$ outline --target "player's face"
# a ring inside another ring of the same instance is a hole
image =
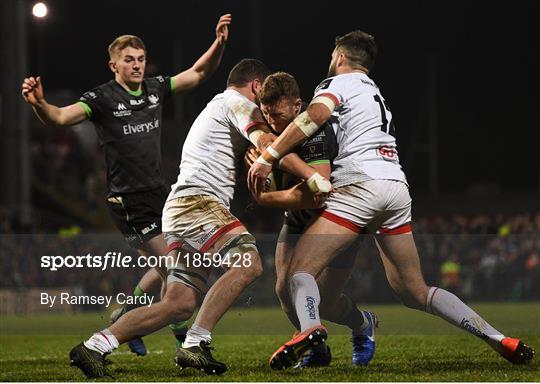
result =
[[[144,50],[131,47],[125,47],[111,64],[111,69],[121,78],[119,79],[126,83],[141,83],[143,79],[146,65],[146,55]]]
[[[328,73],[328,77],[332,77],[336,75],[337,61],[338,56],[337,49],[334,49],[331,56],[331,61],[329,67]]]
[[[287,97],[283,97],[273,104],[263,104],[262,102],[260,107],[263,114],[268,123],[275,132],[279,133],[283,132],[290,122],[299,114],[301,107],[301,99],[295,100]]]

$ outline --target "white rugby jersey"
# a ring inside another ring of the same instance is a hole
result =
[[[246,132],[254,125],[265,121],[257,105],[235,90],[227,89],[223,93],[216,95],[199,115],[192,125],[183,146],[179,175],[176,183],[172,185],[168,200],[178,197],[203,194],[217,197],[228,208],[233,197],[236,182],[238,165],[250,143]]]
[[[338,153],[333,163],[332,175],[332,184],[337,187],[372,179],[385,179],[402,181],[406,183],[406,178],[400,166],[396,145],[394,128],[392,122],[392,115],[375,83],[364,73],[355,72],[335,76],[325,80],[315,89],[315,96],[324,95],[333,99],[336,104],[336,109],[328,121],[333,127],[338,143]]]

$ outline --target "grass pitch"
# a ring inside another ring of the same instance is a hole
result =
[[[352,367],[350,336],[346,328],[329,324],[329,344],[334,355],[330,367],[305,370],[272,371],[268,365],[268,357],[289,338],[293,330],[280,310],[275,308],[234,308],[224,317],[213,335],[214,356],[229,365],[229,371],[221,376],[209,376],[191,369],[180,371],[173,364],[174,341],[167,329],[144,339],[150,352],[146,357],[135,357],[124,345],[109,357],[114,363],[110,369],[115,378],[106,380],[131,382],[176,381],[190,382],[203,381],[267,381],[278,382],[301,381],[305,382],[364,381],[540,381],[539,355],[531,365],[515,366],[500,357],[479,339],[452,327],[436,317],[395,305],[365,307],[376,312],[380,319],[380,325],[376,336],[377,348],[374,360],[368,367]],[[53,315],[3,316],[0,320],[0,381],[86,381],[79,369],[69,367],[68,353],[72,346],[87,338],[94,331],[102,328],[108,323],[108,313],[87,313],[71,315]],[[511,304],[493,303],[472,305],[486,320],[506,334],[523,339],[538,351],[540,350],[540,303],[519,303]]]

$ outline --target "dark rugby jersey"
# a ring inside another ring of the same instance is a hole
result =
[[[309,165],[322,164],[328,164],[331,166],[334,159],[337,155],[338,150],[337,141],[333,128],[327,121],[316,133],[307,140],[293,149],[296,154]],[[297,234],[302,233],[305,227],[314,217],[320,213],[321,209],[306,209],[302,210],[289,210],[285,212],[285,220],[284,225],[287,225],[287,231],[291,234]],[[282,172],[277,173],[274,169],[274,175],[278,189],[288,189],[299,183],[300,179],[293,175]],[[304,104],[302,110],[305,110],[307,106]]]
[[[296,147],[292,151],[296,154],[309,165],[322,164],[329,164],[331,167],[333,159],[337,156],[338,149],[336,137],[331,125],[326,122],[316,133],[304,142]],[[299,183],[300,179],[293,175],[283,172],[278,172],[274,169],[274,173],[277,189],[280,190],[288,189]],[[306,106],[304,104],[302,110],[305,110]]]
[[[107,82],[84,94],[80,99],[80,103],[90,120],[95,124],[100,146],[104,152],[107,166],[107,182],[110,195],[149,190],[159,187],[163,185],[161,174],[161,143],[162,109],[164,99],[171,94],[171,77],[156,76],[158,77],[143,79],[141,93],[130,93],[114,80]]]

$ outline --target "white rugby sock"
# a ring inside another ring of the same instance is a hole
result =
[[[185,341],[181,344],[183,348],[189,348],[195,346],[199,346],[201,341],[206,341],[204,342],[211,343],[211,332],[195,324],[193,324],[187,332]]]
[[[303,272],[297,272],[289,279],[289,289],[291,299],[295,307],[302,331],[321,324],[318,307],[320,302],[320,296],[318,287],[315,278],[310,274]]]
[[[457,296],[443,289],[436,287],[432,287],[429,289],[426,306],[426,312],[431,313],[440,317],[454,325],[486,341],[490,346],[499,351],[500,349],[500,342],[505,336],[493,327],[474,311],[460,300]]]
[[[114,349],[118,348],[119,344],[115,336],[106,328],[90,337],[84,344],[88,348],[98,352],[102,354],[107,353],[111,353]]]

